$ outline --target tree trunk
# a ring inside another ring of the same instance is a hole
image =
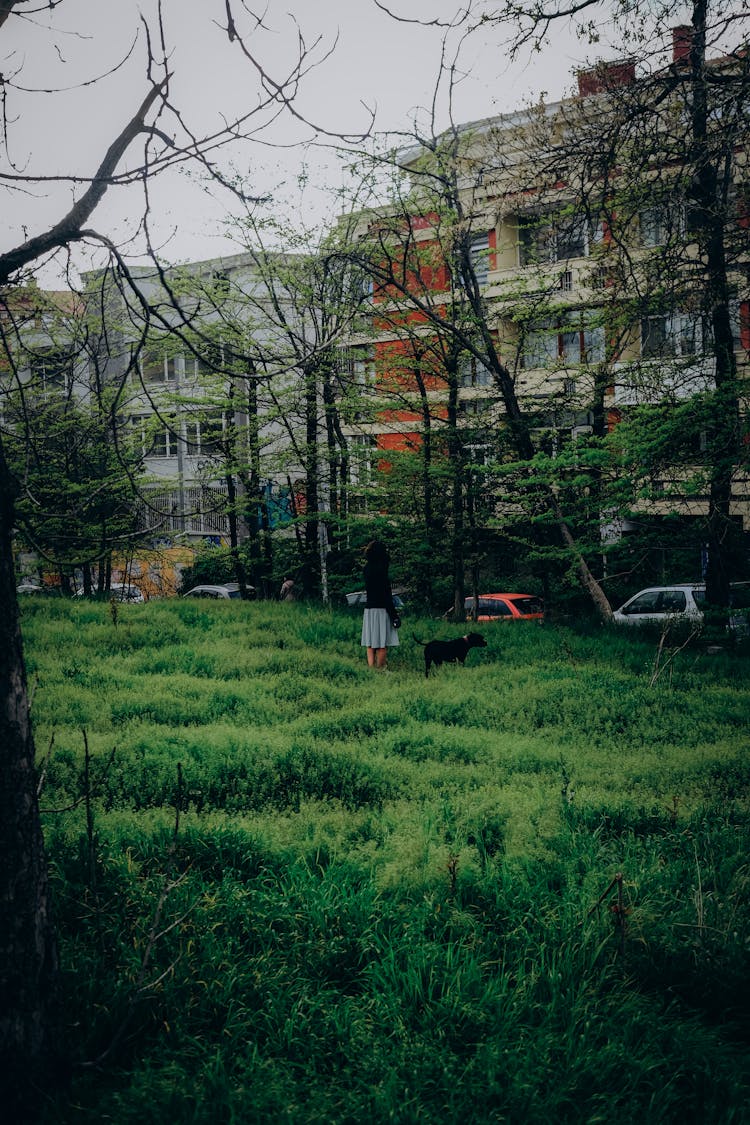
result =
[[[9,1121],[29,1116],[28,1099],[38,1069],[49,1062],[51,1042],[49,1019],[57,966],[57,953],[51,921],[46,861],[37,797],[33,742],[14,573],[12,542],[15,485],[8,470],[0,440],[0,682],[2,693],[2,711],[0,715],[0,940],[0,1074],[0,1094]],[[21,1117],[9,1108],[17,1104]]]
[[[302,570],[303,593],[307,597],[315,596],[319,583],[319,507],[320,477],[318,455],[318,372],[315,365],[308,365],[304,370],[305,386],[305,421],[306,431],[305,454],[305,515],[304,558]]]
[[[453,616],[456,621],[465,621],[465,554],[464,531],[464,461],[462,445],[458,429],[458,372],[454,357],[451,357],[451,362],[446,364],[446,373],[448,385],[447,428],[451,486],[451,550],[453,593]]]
[[[708,562],[706,572],[707,599],[710,604],[726,608],[729,604],[732,548],[734,544],[731,516],[732,482],[739,451],[739,410],[736,363],[730,312],[731,287],[729,282],[725,236],[725,201],[721,200],[720,175],[710,143],[706,67],[706,0],[694,3],[690,61],[691,69],[691,161],[693,166],[692,201],[705,260],[706,277],[705,298],[713,336],[716,390],[708,439],[711,476],[708,517]]]
[[[594,576],[580,552],[567,522],[557,506],[555,506],[555,516],[559,532],[564,543],[574,557],[576,569],[582,587],[589,595],[597,611],[603,620],[612,621],[612,608],[598,581]]]

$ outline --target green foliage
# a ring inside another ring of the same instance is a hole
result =
[[[229,548],[213,546],[209,544],[205,544],[196,548],[192,564],[182,572],[179,592],[184,593],[195,585],[206,584],[219,584],[235,580],[234,564],[231,553]]]
[[[141,472],[140,457],[114,445],[112,438],[111,403],[101,399],[88,405],[71,396],[55,395],[28,403],[11,398],[5,410],[13,423],[4,439],[9,466],[22,486],[14,509],[19,541],[65,572],[108,556],[111,548],[102,546],[116,541],[121,547],[138,542],[143,536],[136,525],[134,481]]]
[[[367,669],[359,644],[359,618],[298,604],[173,602],[122,605],[116,629],[103,605],[39,601],[24,607],[22,621],[28,659],[62,965],[61,1044],[72,1075],[69,1089],[49,1088],[40,1121],[117,1120],[304,1122],[492,1120],[689,1122],[716,1125],[742,1121],[748,1092],[750,903],[747,861],[750,779],[745,761],[750,675],[746,654],[678,653],[670,680],[652,681],[654,649],[642,636],[503,623],[484,627],[489,647],[424,679],[421,651],[403,628],[386,675]],[[90,827],[83,806],[84,729],[90,750]],[[453,635],[460,627],[417,619],[416,634]],[[611,885],[623,873],[622,911]]]

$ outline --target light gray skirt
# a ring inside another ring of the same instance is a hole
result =
[[[387,610],[383,608],[365,608],[362,627],[361,645],[375,649],[398,646],[399,642],[398,633],[391,623]]]

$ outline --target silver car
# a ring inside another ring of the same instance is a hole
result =
[[[238,583],[231,582],[220,584],[203,584],[195,586],[186,592],[183,597],[192,597],[216,599],[237,599],[241,598],[241,591]],[[254,592],[254,587],[246,587],[251,597]]]
[[[146,600],[143,593],[137,586],[119,582],[111,582],[109,590],[105,592],[105,598],[109,600],[113,599],[117,601],[131,603],[141,603]],[[85,596],[83,588],[77,590],[75,596],[80,597]],[[92,589],[92,596],[97,596],[97,591]]]
[[[683,584],[685,585],[655,586],[639,591],[613,612],[613,618],[616,623],[633,625],[684,621],[701,627],[704,620],[704,608],[706,604],[706,588],[704,584]],[[730,612],[729,627],[735,634],[744,636],[750,633],[747,611],[750,607],[750,586],[746,583],[735,583],[731,585],[730,598],[732,608]]]

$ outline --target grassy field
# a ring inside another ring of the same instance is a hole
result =
[[[63,970],[59,1041],[62,1081],[43,1090],[41,1122],[192,1123],[485,1123],[738,1123],[750,1120],[750,867],[748,862],[750,655],[690,649],[658,656],[653,640],[619,633],[502,622],[483,628],[489,647],[425,679],[418,637],[456,635],[460,627],[407,618],[388,673],[367,670],[359,644],[360,617],[297,605],[160,602],[120,607],[115,621],[107,604],[34,602],[24,602],[23,625]]]

